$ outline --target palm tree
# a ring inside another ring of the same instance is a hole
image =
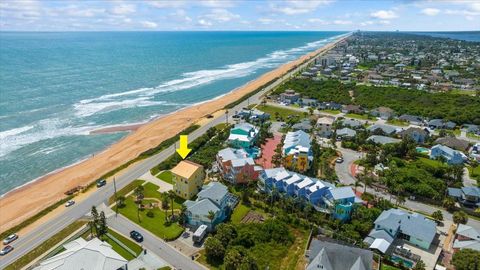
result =
[[[174,200],[176,196],[173,190],[169,190],[167,195],[168,197],[171,201],[171,215],[173,219],[174,213]]]
[[[169,203],[168,196],[164,195],[163,197],[162,195],[162,201],[161,206],[162,208],[165,212],[165,220],[167,223],[168,219],[167,211],[169,208]]]
[[[311,117],[314,113],[315,109],[313,107],[309,107],[308,110]]]
[[[142,185],[140,185],[136,187],[134,191],[135,197],[136,195],[137,200],[139,200],[143,199],[144,195],[144,186]]]
[[[451,211],[455,206],[455,201],[450,197],[446,197],[443,201],[443,206],[449,211]]]
[[[215,212],[211,210],[208,212],[207,218],[210,220],[210,223],[213,229],[213,221],[215,218]]]
[[[91,220],[89,221],[90,231],[91,229],[91,234],[94,235],[98,236],[98,229],[99,215],[97,210],[95,206],[92,206],[91,211]]]

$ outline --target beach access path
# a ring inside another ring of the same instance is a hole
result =
[[[118,166],[149,148],[143,150],[135,155],[128,151],[128,147],[134,147],[138,149],[136,145],[142,144],[140,140],[151,141],[150,137],[142,138],[149,135],[154,136],[152,132],[165,134],[169,127],[170,129],[165,137],[169,137],[179,132],[193,123],[192,119],[193,115],[199,115],[195,120],[199,119],[208,114],[220,110],[226,105],[241,98],[246,94],[264,85],[268,82],[277,79],[273,83],[267,86],[261,91],[234,107],[229,111],[239,111],[248,104],[259,103],[260,97],[291,77],[295,73],[304,68],[313,61],[315,56],[325,52],[334,47],[335,43],[331,43],[312,53],[306,55],[297,60],[284,65],[278,69],[265,74],[258,79],[222,98],[183,110],[173,114],[174,118],[165,117],[143,127],[101,154],[113,151],[113,158],[119,158],[115,153],[123,157],[122,150],[129,153],[128,158],[124,157]],[[107,185],[91,193],[89,197],[77,203],[73,206],[32,229],[12,244],[15,250],[3,257],[0,261],[0,270],[33,249],[60,231],[74,221],[89,213],[92,207],[108,202],[108,198],[114,194],[113,182],[109,181]],[[50,203],[45,205],[44,201],[35,201],[35,191],[45,194],[49,192],[48,187],[52,188],[52,192],[59,187],[49,185],[43,188],[37,185],[40,189],[34,189],[30,192],[25,193],[28,188],[0,200],[0,210],[2,214],[0,218],[1,223],[4,227],[7,222],[6,218],[21,214],[18,209],[28,209],[32,202],[22,206],[23,197],[38,203],[43,202],[42,208],[34,207],[41,210],[57,200],[46,200]],[[116,177],[116,185],[119,190],[134,180],[139,178],[149,170],[175,153],[178,142],[155,155],[130,166],[124,172]],[[113,163],[107,159],[94,157],[81,164],[68,168],[68,174],[74,174],[70,177],[76,180],[74,171],[86,176],[82,169],[90,171],[87,175],[95,175],[92,169],[96,169],[100,164],[95,163],[104,161],[106,165]],[[226,116],[222,115],[213,119],[196,130],[189,135],[189,141],[192,141],[205,133],[208,129],[226,121]],[[60,178],[60,182],[49,179],[41,182],[52,182],[57,185],[67,178]],[[117,166],[107,167],[103,173]],[[63,197],[63,190],[55,197]],[[4,204],[6,199],[15,201]],[[233,122],[230,112],[229,124]],[[155,141],[151,147],[156,146],[159,142]],[[192,259],[183,256],[184,261]],[[88,165],[95,166],[90,170]],[[89,181],[96,178],[90,176]],[[78,170],[73,170],[76,166]],[[15,200],[20,203],[16,204]]]

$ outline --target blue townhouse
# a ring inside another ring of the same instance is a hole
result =
[[[289,171],[283,168],[274,168],[262,171],[259,176],[259,180],[260,186],[265,192],[269,193],[274,191],[286,196],[301,198],[306,202],[310,204],[318,211],[331,214],[333,218],[344,221],[350,219],[351,214],[356,204],[362,203],[361,199],[355,196],[353,190],[349,187],[336,187],[331,183]]]
[[[463,163],[467,158],[462,152],[455,150],[443,145],[438,144],[431,148],[430,157],[432,159],[434,159],[443,158],[447,163],[452,165],[457,164],[463,164]]]

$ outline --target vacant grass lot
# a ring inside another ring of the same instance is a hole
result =
[[[363,120],[374,120],[375,118],[369,115],[359,114],[351,113],[347,113],[349,114],[345,114],[345,118],[351,118]]]
[[[235,208],[232,213],[231,217],[231,221],[232,223],[237,224],[241,222],[241,221],[250,210],[250,208],[249,207],[244,205],[241,203],[239,203]]]
[[[421,157],[417,159],[419,160],[418,161],[431,166],[437,168],[441,167],[446,166],[445,164],[440,161],[427,158]]]
[[[258,111],[259,110],[267,113],[270,114],[272,120],[277,121],[285,120],[290,116],[296,116],[300,118],[301,118],[303,117],[303,113],[298,111],[285,108],[281,108],[273,106],[267,105],[261,105],[257,106]],[[278,114],[278,118],[276,117]]]
[[[159,237],[166,240],[172,240],[178,238],[184,229],[176,223],[172,223],[170,224],[166,222],[166,216],[164,211],[159,209],[158,207],[150,210],[145,209],[139,211],[139,218],[137,215],[137,206],[131,196],[126,199],[125,203],[125,207],[119,208],[119,212],[126,217],[154,234]],[[152,200],[143,200],[143,203],[146,205],[150,203],[158,203],[158,201]],[[152,217],[147,217],[147,212],[151,211],[155,215]]]
[[[120,196],[125,196],[130,192],[134,190],[137,186],[141,185],[146,181],[137,179],[133,181],[117,192],[117,197]],[[109,198],[109,204],[113,204],[115,201],[115,195],[114,195]]]

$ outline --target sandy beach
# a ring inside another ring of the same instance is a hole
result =
[[[160,143],[206,116],[220,110],[226,105],[239,99],[248,93],[253,91],[270,81],[285,74],[291,69],[316,55],[332,48],[335,43],[331,43],[294,61],[285,64],[280,67],[265,74],[222,97],[194,106],[183,109],[140,126],[130,126],[123,129],[119,127],[102,130],[96,132],[112,132],[122,130],[134,130],[131,134],[102,152],[75,165],[45,176],[20,188],[8,193],[0,199],[0,232],[18,224],[43,209],[65,197],[64,192],[79,185],[85,185],[97,179],[102,175],[136,157],[141,153],[156,146]]]

